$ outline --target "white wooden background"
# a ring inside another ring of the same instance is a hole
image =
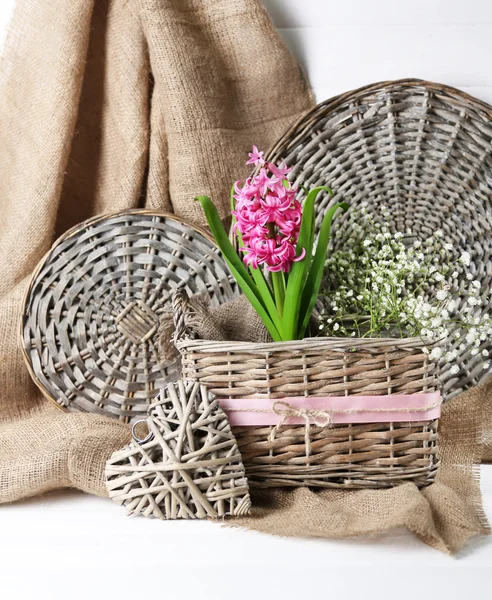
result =
[[[492,104],[492,0],[264,0],[265,5],[284,39],[305,68],[319,101],[362,85],[389,79],[416,77],[455,86]],[[0,0],[0,41],[1,45],[15,0]]]
[[[492,104],[492,0],[264,0],[264,3],[285,40],[307,71],[318,101],[363,85],[383,80],[414,77],[453,85]]]

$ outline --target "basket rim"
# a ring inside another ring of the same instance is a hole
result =
[[[199,233],[218,249],[218,247],[211,233],[206,228],[194,224],[190,221],[170,212],[152,209],[142,208],[132,208],[127,210],[112,212],[94,216],[79,223],[69,229],[56,239],[48,250],[42,257],[37,264],[30,277],[24,293],[21,304],[21,313],[19,321],[19,330],[18,343],[26,366],[32,380],[44,397],[53,403],[56,407],[64,412],[68,412],[67,407],[61,405],[50,393],[46,387],[37,376],[31,363],[29,352],[26,348],[24,342],[24,332],[27,316],[27,305],[35,281],[39,273],[54,250],[61,244],[87,227],[108,219],[129,215],[143,215],[161,217],[172,220],[180,224],[187,226]]]
[[[403,87],[423,87],[431,91],[443,92],[472,104],[487,113],[488,118],[492,120],[492,105],[450,85],[417,78],[403,78],[392,80],[385,80],[365,85],[331,97],[322,101],[303,114],[288,127],[266,153],[265,160],[273,162],[278,158],[279,151],[286,147],[286,142],[303,133],[303,127],[308,128],[310,120],[318,113],[331,112],[335,107],[352,99],[357,100],[361,95],[370,93],[382,88]]]
[[[401,350],[422,349],[431,345],[431,342],[421,338],[370,338],[314,337],[297,340],[277,342],[265,342],[227,341],[196,339],[186,337],[175,341],[176,347],[180,350],[187,350],[195,348],[201,351],[215,353],[262,353],[287,351],[320,350],[329,350],[341,352],[350,352],[362,350],[368,352],[384,349]]]

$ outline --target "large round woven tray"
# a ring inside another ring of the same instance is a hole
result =
[[[33,379],[47,397],[68,410],[103,413],[124,421],[131,421],[144,415],[162,385],[179,377],[179,362],[177,358],[163,360],[158,349],[163,323],[170,314],[170,298],[173,290],[182,286],[191,294],[207,293],[214,305],[235,297],[236,288],[214,242],[206,231],[189,225],[173,215],[142,210],[128,212],[91,219],[72,229],[59,239],[35,271],[26,294],[21,326],[24,356]]]
[[[289,178],[307,189],[320,185],[329,185],[334,191],[334,197],[320,196],[317,205],[317,225],[328,208],[342,199],[350,203],[350,210],[357,210],[363,200],[369,204],[368,209],[376,220],[382,220],[382,206],[389,207],[391,214],[390,228],[394,231],[410,231],[423,241],[438,228],[444,232],[443,241],[453,243],[453,263],[464,250],[471,254],[471,273],[481,282],[485,300],[492,281],[492,107],[454,88],[419,80],[402,80],[375,84],[346,93],[321,103],[291,127],[268,154],[268,160],[287,163],[294,168]],[[469,348],[459,339],[452,342],[458,353],[459,374],[451,374],[451,364],[440,364],[443,391],[448,398],[477,383],[489,374],[483,367],[480,357],[472,356]],[[349,212],[344,217],[338,216],[334,228],[335,247],[341,245],[350,231],[345,226],[349,220]],[[492,311],[488,300],[476,315]],[[483,345],[492,353],[492,341]]]

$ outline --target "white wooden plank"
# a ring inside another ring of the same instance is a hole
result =
[[[365,26],[343,27],[334,26],[323,28],[301,29],[280,29],[280,33],[306,70],[312,86],[317,89],[335,86],[346,90],[380,80],[414,77],[447,83],[456,87],[469,86],[486,86],[492,84],[492,70],[489,65],[492,54],[492,25],[456,26],[429,25],[424,27],[402,26],[374,28]]]
[[[4,45],[6,35],[10,22],[14,6],[16,0],[1,0],[0,7],[0,55]]]
[[[338,2],[332,0],[262,0],[277,27],[318,27],[322,23],[347,26],[356,25],[369,25],[373,26],[390,25],[463,24],[479,24],[492,23],[492,2],[487,0],[345,0]]]

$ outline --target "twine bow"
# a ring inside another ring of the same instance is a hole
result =
[[[280,417],[279,422],[272,428],[268,441],[273,442],[278,432],[279,428],[283,426],[288,418],[300,418],[304,419],[305,425],[305,442],[306,456],[311,455],[311,449],[310,428],[312,424],[318,427],[326,427],[332,425],[332,418],[329,410],[317,410],[309,408],[296,408],[284,401],[276,401],[273,405],[271,409],[273,413]]]

